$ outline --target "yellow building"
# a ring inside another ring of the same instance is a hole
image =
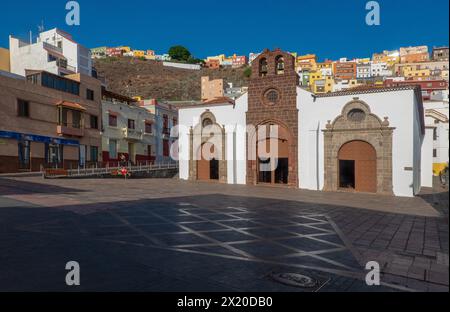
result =
[[[4,48],[0,48],[0,70],[9,72],[10,70],[10,55],[9,50]]]
[[[396,64],[400,63],[400,55],[398,51],[394,50],[395,51],[383,51],[383,53],[377,53],[373,54],[372,61],[375,63],[386,63],[388,67],[392,67]]]
[[[120,49],[124,52],[122,53],[127,53],[131,52],[131,47],[127,46],[122,46],[118,47]]]
[[[316,71],[310,72],[309,81],[310,90],[314,93],[328,93],[333,91],[334,81],[333,77],[330,75],[324,75],[323,76],[322,71],[318,70]]]
[[[418,67],[413,65],[411,66],[407,66],[403,67],[403,76],[406,78],[412,78],[417,79],[422,78],[422,79],[430,77],[431,73],[430,69],[421,69],[419,65]]]
[[[221,55],[207,57],[207,59],[205,61],[207,62],[211,60],[220,60],[218,61],[222,64],[226,58],[225,54],[221,54]]]
[[[298,56],[296,61],[298,69],[302,70],[306,70],[315,71],[317,68],[317,56],[314,54],[308,54],[306,55]]]
[[[145,57],[146,53],[145,51],[141,50],[133,50],[133,56],[137,58],[144,57]]]

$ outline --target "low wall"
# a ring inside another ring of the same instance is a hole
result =
[[[173,67],[178,68],[192,70],[200,70],[201,68],[201,66],[197,64],[176,63],[172,62],[163,62],[163,66],[169,67]]]

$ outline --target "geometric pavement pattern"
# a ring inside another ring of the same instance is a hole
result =
[[[21,230],[42,232],[55,234],[66,232],[71,228],[95,239],[118,243],[166,249],[186,253],[193,253],[237,260],[252,261],[331,273],[343,276],[361,278],[362,267],[356,260],[351,251],[340,236],[337,228],[327,216],[321,214],[307,213],[303,214],[291,213],[282,217],[275,211],[260,211],[250,210],[244,207],[208,208],[200,207],[194,204],[181,202],[176,204],[153,204],[149,207],[125,207],[118,209],[111,209],[90,215],[85,221],[77,224],[61,223],[58,219],[47,222],[22,226]]]

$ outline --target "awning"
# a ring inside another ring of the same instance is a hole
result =
[[[77,103],[73,102],[66,101],[62,101],[57,103],[57,106],[62,106],[67,108],[83,111],[87,110],[86,109],[86,108]]]
[[[78,146],[80,145],[78,141],[65,139],[48,137],[39,135],[19,133],[18,132],[4,131],[0,130],[0,138],[15,139],[13,140],[22,141],[30,141],[44,143],[54,144],[58,144],[74,146]]]
[[[115,117],[119,116],[119,113],[116,112],[111,110],[108,110],[108,114],[112,116],[117,116]]]

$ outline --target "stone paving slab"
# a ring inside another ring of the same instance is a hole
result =
[[[241,186],[229,186],[179,182],[175,180],[81,180],[43,180],[33,177],[0,180],[0,290],[64,290],[57,278],[62,272],[54,270],[64,258],[71,260],[70,256],[80,257],[90,266],[98,266],[94,257],[106,261],[105,268],[98,272],[92,267],[89,272],[93,276],[83,290],[169,290],[308,291],[276,284],[266,276],[272,270],[306,270],[324,282],[319,291],[448,291],[448,206],[448,192],[430,193],[432,200],[426,197],[409,199],[357,194],[349,200],[349,194],[314,192]],[[363,281],[364,264],[374,260],[380,262],[386,286],[378,288],[368,288]],[[210,272],[202,267],[227,268],[228,273],[241,264],[245,264],[242,270],[223,276],[209,276]],[[113,265],[124,266],[125,270],[111,281],[104,281],[104,274],[117,272]],[[51,274],[48,280],[38,281],[42,274]],[[37,265],[30,265],[31,258],[37,258]],[[27,283],[23,276],[30,276],[33,282]],[[172,275],[168,274],[174,267],[180,267]],[[149,285],[152,278],[157,282]],[[47,252],[40,254],[43,247]]]

